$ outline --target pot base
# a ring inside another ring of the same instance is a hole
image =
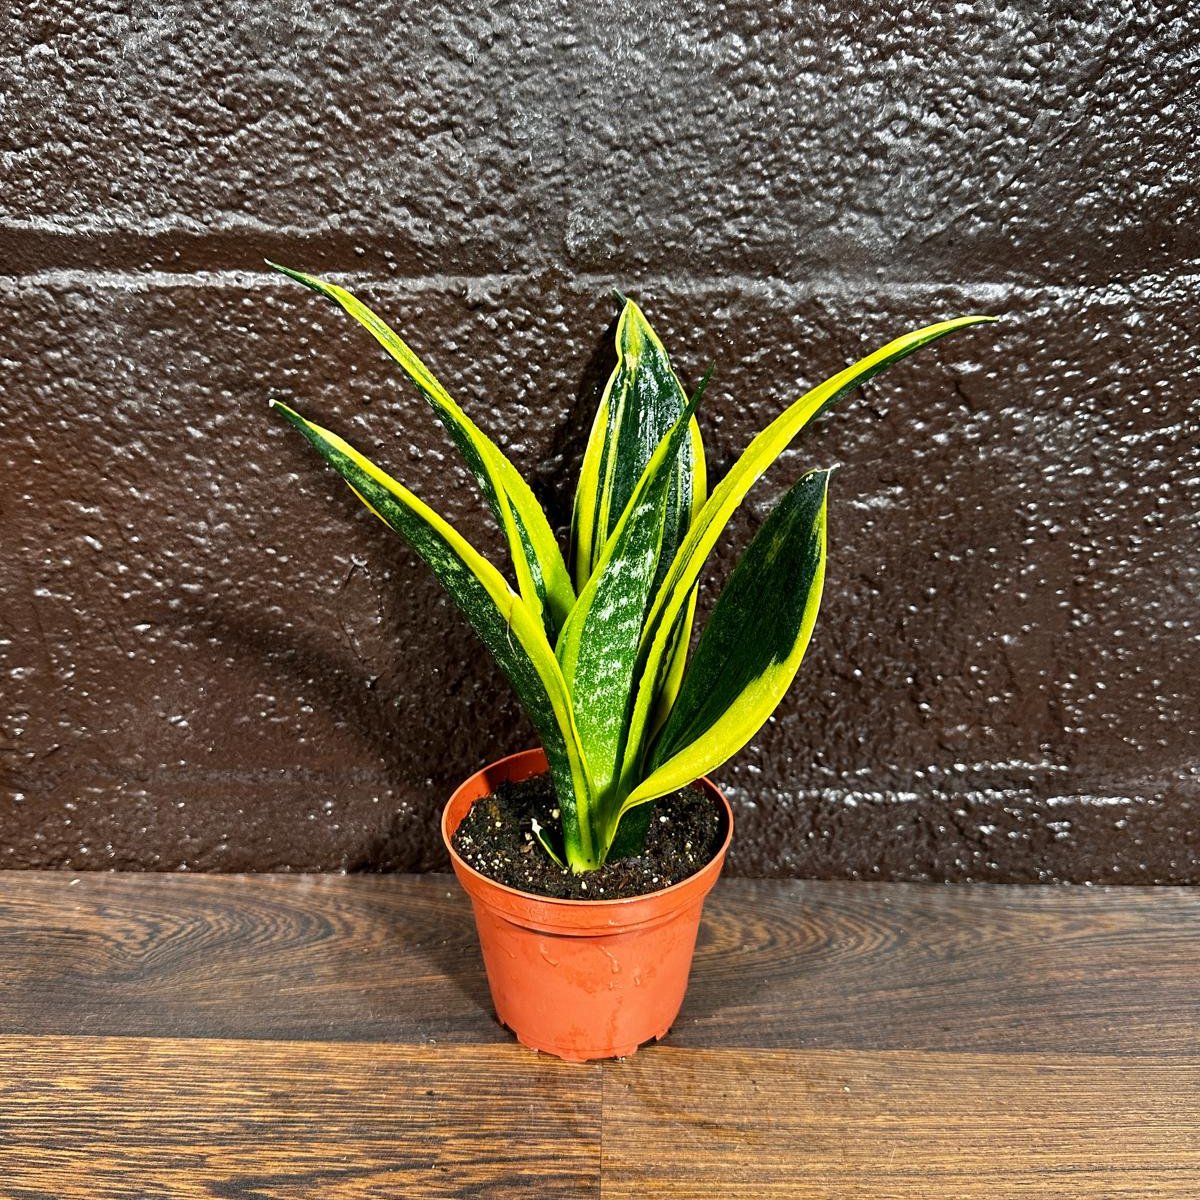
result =
[[[512,1034],[521,1045],[537,1053],[544,1053],[570,1062],[581,1062],[628,1058],[642,1047],[665,1038],[670,1031],[670,1024],[661,1031],[626,1048],[615,1047],[602,1053],[593,1054],[581,1053],[573,1046],[534,1045],[534,1039],[525,1039],[515,1030],[497,1017],[498,1022]]]

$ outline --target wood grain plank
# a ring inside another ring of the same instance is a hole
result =
[[[1194,1200],[1200,1192],[1200,1058],[1111,1057],[840,1051],[699,1051],[665,1048],[607,1067],[604,1076],[604,1158],[602,1196],[606,1199],[762,1200],[771,1197],[853,1200],[996,1200],[1036,1197],[1040,1200]]]
[[[669,1042],[682,1047],[824,1047],[1053,1052],[1190,1053],[1200,1041],[1200,890],[883,884],[725,879],[709,899],[688,997]],[[468,903],[452,878],[441,876],[213,876],[0,871],[0,1032],[493,1044],[509,1040],[492,1014]]]
[[[708,903],[689,992],[670,1043],[690,1047],[824,1047],[1151,1054],[1195,1052],[1200,1034],[1200,889],[990,885],[969,886],[733,880],[720,884]]]
[[[494,1019],[468,901],[452,876],[244,876],[27,872],[0,872],[0,1032],[402,1041],[412,1043],[497,1043],[508,1037]]]
[[[585,1197],[599,1194],[600,1067],[563,1064],[515,1047],[391,1047],[386,1045],[54,1037],[0,1037],[0,1193],[8,1200],[122,1200],[162,1196],[178,1200],[366,1199],[384,1197]]]

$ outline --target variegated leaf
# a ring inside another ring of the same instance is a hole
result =
[[[591,869],[602,861],[603,851],[591,822],[596,811],[595,796],[563,676],[538,618],[520,596],[511,589],[499,572],[441,517],[338,436],[309,421],[278,401],[272,406],[308,439],[326,462],[333,466],[370,510],[407,541],[433,571],[510,680],[546,751],[562,814],[564,843],[573,870]]]
[[[663,543],[669,489],[675,476],[674,465],[686,442],[693,414],[705,388],[703,382],[652,454],[560,635],[556,652],[574,702],[575,716],[597,794],[603,803],[618,766],[631,700],[633,671],[645,615]]]
[[[519,473],[494,443],[470,420],[419,358],[384,321],[346,289],[292,269],[269,262],[272,267],[336,303],[364,327],[404,371],[429,402],[475,476],[507,540],[519,588],[527,604],[540,616],[549,636],[553,639],[575,600],[566,566],[544,511]]]
[[[589,578],[609,537],[616,527],[654,451],[686,406],[687,396],[671,366],[665,349],[636,303],[625,300],[616,330],[617,362],[605,388],[586,449],[575,499],[572,526],[572,553],[575,587],[581,591]],[[705,464],[698,426],[693,422],[671,479],[664,530],[662,570],[666,570],[706,494]]]
[[[686,673],[676,703],[650,754],[648,776],[624,802],[628,809],[689,784],[731,757],[754,736],[782,699],[797,672],[815,625],[825,574],[828,470],[806,474],[778,503],[747,548],[717,600]]]
[[[651,730],[649,721],[669,663],[668,654],[678,618],[688,602],[704,564],[721,533],[746,493],[812,418],[869,379],[925,345],[961,328],[995,319],[982,316],[969,316],[929,326],[894,340],[806,393],[756,436],[706,502],[687,533],[647,618],[640,649],[637,693],[621,769],[621,793],[631,794],[644,777],[643,763]]]

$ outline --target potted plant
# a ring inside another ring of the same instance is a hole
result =
[[[475,475],[508,545],[515,587],[436,512],[335,434],[272,401],[377,516],[405,539],[434,572],[505,672],[541,741],[541,749],[511,756],[478,772],[453,793],[441,824],[455,871],[472,900],[496,1012],[524,1044],[573,1060],[620,1056],[667,1032],[682,1002],[703,901],[719,873],[732,830],[730,805],[705,775],[746,745],[774,710],[794,678],[811,636],[824,580],[829,470],[809,471],[784,494],[750,543],[717,600],[693,652],[689,652],[698,581],[707,557],[748,490],[811,419],[854,388],[908,354],[952,331],[993,318],[970,316],[935,324],[899,338],[806,393],[759,433],[710,494],[695,413],[712,368],[689,399],[671,367],[665,350],[636,304],[623,299],[616,332],[617,361],[600,403],[577,481],[568,558],[528,485],[498,447],[477,428],[407,345],[383,321],[343,288],[286,268],[275,268],[338,304],[372,334],[427,399]],[[602,881],[645,859],[660,832],[651,812],[668,802],[709,811],[707,846],[676,847],[637,895],[615,895]],[[489,850],[493,829],[508,851]],[[526,793],[540,788],[541,807]]]

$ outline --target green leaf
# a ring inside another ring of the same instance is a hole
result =
[[[561,869],[566,869],[566,865],[550,838],[550,832],[542,826],[536,818],[531,818],[531,831],[549,858]]]
[[[574,702],[575,717],[601,806],[615,776],[630,706],[633,674],[640,637],[663,542],[669,488],[675,476],[674,465],[687,440],[689,428],[706,383],[707,376],[650,458],[619,520],[562,631],[556,652]]]
[[[475,476],[507,540],[521,594],[532,610],[540,615],[550,637],[560,628],[575,599],[570,577],[546,515],[523,478],[494,443],[467,417],[429,370],[396,333],[369,308],[344,288],[269,261],[268,265],[339,305],[367,330],[404,371],[429,402]]]
[[[616,331],[617,362],[604,391],[585,452],[574,504],[572,527],[572,557],[576,589],[582,591],[631,498],[654,451],[686,406],[687,398],[661,342],[635,303],[625,300]],[[705,464],[698,426],[692,422],[688,441],[677,461],[671,483],[664,531],[662,567],[664,574],[705,495]]]
[[[621,770],[621,790],[629,793],[643,776],[642,767],[649,737],[651,710],[666,672],[676,624],[689,599],[711,550],[747,492],[811,419],[866,381],[923,346],[961,328],[995,319],[987,316],[969,316],[928,326],[894,340],[803,395],[753,439],[731,470],[712,493],[686,535],[647,618],[639,654],[639,683]]]
[[[407,541],[433,571],[510,680],[545,749],[560,804],[565,845],[573,870],[588,869],[600,864],[591,819],[596,810],[592,783],[574,719],[567,687],[538,617],[497,571],[449,523],[338,436],[307,420],[285,405],[275,402],[271,405],[311,443],[326,462],[333,466],[370,510]]]
[[[697,646],[676,703],[653,748],[649,761],[650,773],[625,801],[627,809],[684,787],[731,757],[755,735],[777,706],[793,680],[809,642],[816,619],[825,575],[828,470],[807,473],[778,503],[744,553],[718,599]]]

